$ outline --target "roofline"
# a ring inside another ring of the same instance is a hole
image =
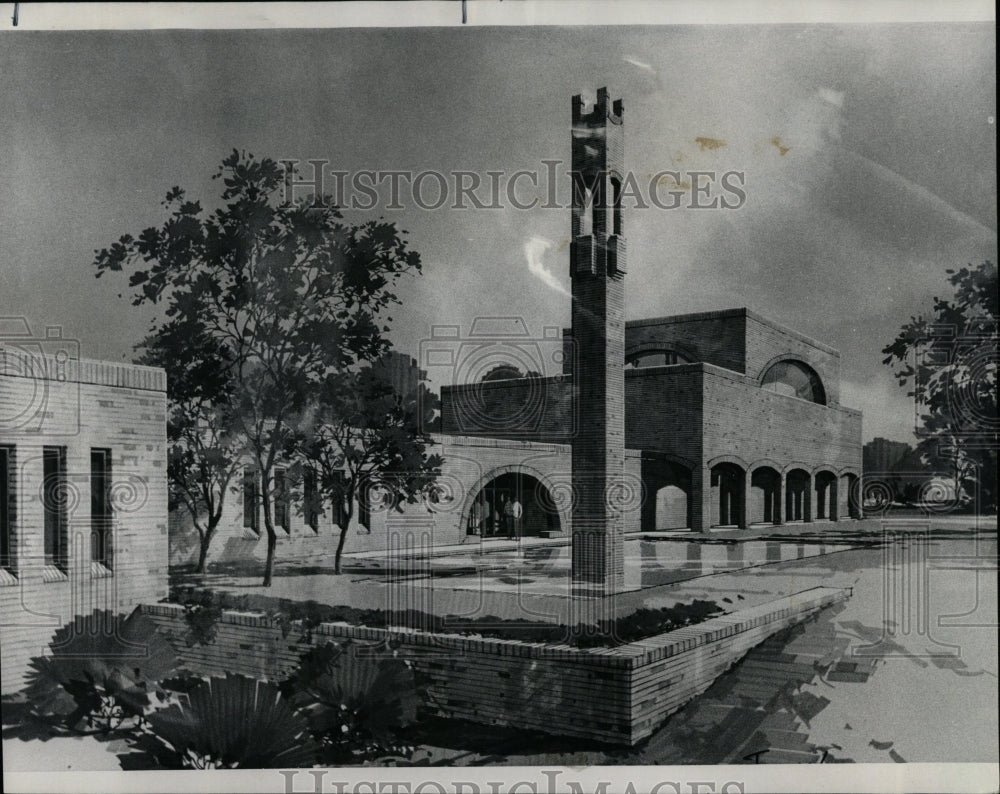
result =
[[[166,374],[164,369],[131,363],[89,359],[69,358],[61,359],[48,354],[37,354],[19,346],[0,344],[0,376],[88,384],[162,392],[166,392]]]
[[[695,313],[672,315],[653,318],[626,321],[626,329],[632,328],[706,320],[742,317],[756,321],[795,338],[833,356],[840,357],[840,352],[834,348],[789,327],[765,317],[745,307]]]

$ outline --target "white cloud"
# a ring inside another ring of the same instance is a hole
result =
[[[821,87],[818,91],[819,96],[825,101],[839,108],[843,106],[844,97],[844,93],[836,91],[835,90]]]
[[[529,272],[552,289],[568,297],[570,293],[562,284],[552,271],[548,269],[542,260],[546,252],[553,247],[552,242],[543,237],[533,235],[524,244],[524,252],[527,260]]]
[[[628,56],[623,58],[624,61],[637,67],[643,70],[655,73],[655,69],[649,64],[638,60]]]

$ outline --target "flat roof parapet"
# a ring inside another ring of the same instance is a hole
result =
[[[162,392],[166,392],[166,372],[160,368],[127,363],[65,357],[32,350],[29,346],[19,347],[0,345],[0,375],[27,379],[88,384]]]
[[[746,317],[793,337],[829,354],[840,357],[839,351],[807,335],[772,320],[744,307],[732,309],[673,315],[626,321],[626,328],[634,328],[661,325],[682,323],[705,320],[722,319],[733,317]]]

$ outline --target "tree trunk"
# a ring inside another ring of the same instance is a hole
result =
[[[341,574],[341,563],[343,548],[344,550],[348,530],[347,526],[341,526],[340,529],[340,537],[339,537],[335,555],[335,574]]]
[[[202,574],[206,572],[207,556],[211,542],[213,538],[221,516],[209,520],[208,528],[204,532],[200,533],[200,543],[199,558],[196,570],[197,573]]]
[[[339,524],[340,530],[340,535],[335,555],[335,574],[341,574],[341,559],[353,513],[353,488],[344,499],[340,513],[343,518],[343,523]]]
[[[270,587],[272,583],[272,576],[274,563],[276,544],[276,535],[272,527],[267,522],[266,526],[267,534],[267,553],[264,576],[262,583],[264,587]]]
[[[196,573],[203,574],[206,572],[206,565],[207,555],[209,548],[209,539],[207,535],[202,535],[201,538],[199,556],[196,569]]]
[[[272,579],[277,537],[275,530],[271,509],[270,490],[271,484],[270,467],[260,466],[260,481],[262,509],[267,538],[267,553],[263,583],[263,587],[271,587]]]

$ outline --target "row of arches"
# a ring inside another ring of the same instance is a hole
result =
[[[859,477],[853,473],[845,473],[839,476],[830,470],[822,470],[812,473],[802,468],[791,468],[782,473],[773,467],[765,465],[753,469],[748,479],[744,469],[734,462],[721,462],[711,468],[712,514],[709,522],[712,527],[743,527],[758,524],[777,524],[794,522],[831,521],[860,518],[861,512],[858,491]]]
[[[775,465],[762,464],[748,468],[730,460],[720,461],[708,467],[705,498],[695,494],[692,468],[660,457],[643,460],[642,475],[643,494],[639,528],[644,531],[722,527],[748,527],[753,525],[855,519],[861,517],[858,476],[852,472],[837,473],[824,467],[812,472],[794,464],[779,471]],[[568,515],[544,477],[505,467],[482,480],[472,493],[464,512],[467,535],[517,537],[545,535],[562,530]]]
[[[644,462],[643,479],[646,495],[640,527],[645,531],[689,528],[700,529],[715,527],[746,527],[759,524],[780,524],[796,522],[831,521],[861,518],[861,508],[858,476],[852,472],[837,473],[822,468],[814,472],[793,465],[782,470],[770,465],[759,465],[749,470],[734,461],[721,461],[708,468],[707,495],[700,505],[705,514],[696,516],[691,470],[681,464],[665,461]]]

